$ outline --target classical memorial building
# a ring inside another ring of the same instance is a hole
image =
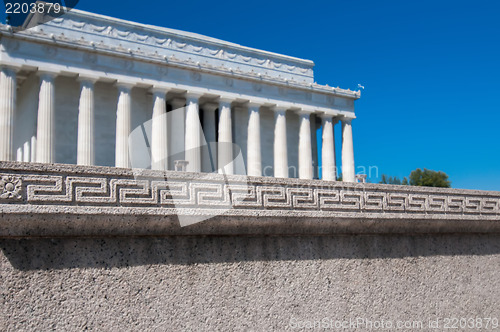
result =
[[[263,51],[192,33],[134,23],[77,10],[73,10],[40,26],[36,24],[40,17],[32,16],[25,24],[33,27],[16,33],[7,25],[1,26],[0,131],[0,160],[7,161],[149,168],[174,171],[176,164],[191,172],[207,172],[288,178],[336,180],[337,172],[335,153],[334,128],[337,122],[342,132],[341,170],[344,182],[355,182],[355,174],[351,120],[355,118],[354,103],[360,96],[359,92],[317,84],[314,80],[312,61]],[[144,144],[132,144],[131,133],[145,128],[149,128],[144,136]],[[238,155],[241,162],[232,163]]]
[[[195,34],[123,21],[75,10],[39,26],[40,17],[30,17],[23,31],[13,31],[11,26],[0,25],[0,309],[0,329],[8,331],[286,331],[302,327],[351,328],[350,321],[384,322],[386,331],[396,330],[396,321],[418,322],[417,330],[439,330],[447,318],[466,319],[477,328],[497,328],[500,315],[500,192],[356,183],[351,122],[359,92],[315,84],[312,61],[262,51]],[[337,175],[335,137],[342,137],[341,170]],[[372,331],[368,323],[356,327]],[[344,182],[334,181],[341,172]],[[336,123],[341,132],[333,135]]]

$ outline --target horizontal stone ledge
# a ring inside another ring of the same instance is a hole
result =
[[[229,176],[211,174],[112,168],[107,167],[7,162],[0,162],[0,238],[117,236],[270,235],[392,234],[445,233],[500,233],[500,193],[482,191],[335,182],[316,180],[282,179],[265,177]]]

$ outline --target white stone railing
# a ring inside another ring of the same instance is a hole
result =
[[[87,235],[154,235],[211,234],[287,234],[379,233],[466,232],[500,232],[500,193],[479,191],[367,184],[354,184],[311,180],[285,179],[193,173],[121,169],[115,168],[0,162],[0,237]]]

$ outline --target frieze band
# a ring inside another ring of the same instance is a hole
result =
[[[295,210],[303,213],[323,211],[390,214],[390,213],[458,215],[479,215],[500,216],[500,196],[493,193],[427,188],[417,188],[373,185],[367,184],[349,184],[334,182],[287,180],[238,176],[225,176],[217,174],[206,174],[202,176],[181,176],[172,172],[163,172],[119,175],[94,173],[100,167],[89,167],[93,172],[84,173],[80,170],[61,172],[54,174],[41,173],[27,170],[5,170],[0,172],[0,207],[10,204],[35,205],[134,207],[146,207],[158,209],[172,207],[183,208],[263,210]]]

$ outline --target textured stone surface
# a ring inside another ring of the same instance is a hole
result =
[[[452,317],[500,317],[500,237],[496,235],[464,235],[388,236],[219,237],[119,238],[0,240],[0,329],[7,331],[34,331],[46,330],[73,331],[87,329],[105,331],[254,331],[289,330],[290,319],[303,320],[364,318],[374,320],[423,320],[441,318]]]
[[[499,217],[500,193],[493,192],[331,182],[323,181],[232,176],[95,167],[2,162],[0,168],[0,330],[13,331],[57,330],[150,331],[248,331],[288,330],[305,321],[341,321],[362,318],[373,321],[420,321],[427,328],[429,320],[439,319],[442,328],[445,318],[500,318],[500,240]],[[186,227],[180,227],[179,220],[188,215],[214,218]],[[160,181],[167,181],[170,191],[159,186]],[[183,193],[174,200],[174,192]]]

